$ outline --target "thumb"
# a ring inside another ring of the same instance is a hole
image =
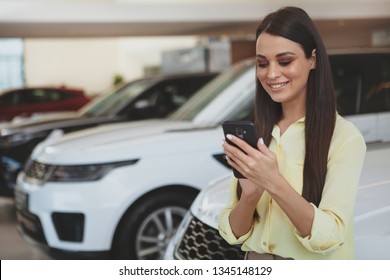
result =
[[[257,143],[257,146],[260,152],[261,152],[265,155],[270,158],[274,158],[274,155],[268,148],[265,144],[263,138],[260,138]]]

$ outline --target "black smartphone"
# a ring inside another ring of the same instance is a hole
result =
[[[230,134],[242,139],[243,140],[251,146],[257,149],[257,142],[259,138],[254,123],[249,121],[225,121],[222,125],[225,138],[228,143],[232,145],[238,147],[228,139],[226,137],[227,134]],[[235,177],[238,178],[246,178],[242,174],[235,169],[233,167],[233,172]]]

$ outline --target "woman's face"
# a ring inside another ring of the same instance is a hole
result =
[[[288,103],[305,102],[306,98],[308,77],[311,70],[315,68],[315,51],[310,58],[306,58],[302,47],[297,43],[283,37],[273,35],[266,33],[262,33],[258,38],[256,44],[256,67],[257,77],[265,90],[275,102],[282,103]]]

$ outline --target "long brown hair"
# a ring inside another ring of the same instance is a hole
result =
[[[327,172],[327,164],[329,148],[335,125],[336,115],[336,101],[329,60],[323,43],[311,19],[305,11],[296,7],[286,7],[266,16],[259,26],[256,32],[256,39],[264,32],[289,39],[301,45],[307,58],[311,57],[313,50],[316,50],[316,68],[310,71],[308,79],[308,87],[307,91],[305,125],[305,158],[303,172],[303,187],[302,196],[308,201],[318,206],[321,200],[324,185]],[[271,135],[274,126],[280,120],[282,112],[281,104],[273,101],[256,78],[255,119],[255,123],[259,133],[263,138],[266,145],[270,145]]]

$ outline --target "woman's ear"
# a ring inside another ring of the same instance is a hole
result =
[[[315,69],[316,67],[316,49],[313,49],[312,54],[310,59],[311,61],[311,69]]]

